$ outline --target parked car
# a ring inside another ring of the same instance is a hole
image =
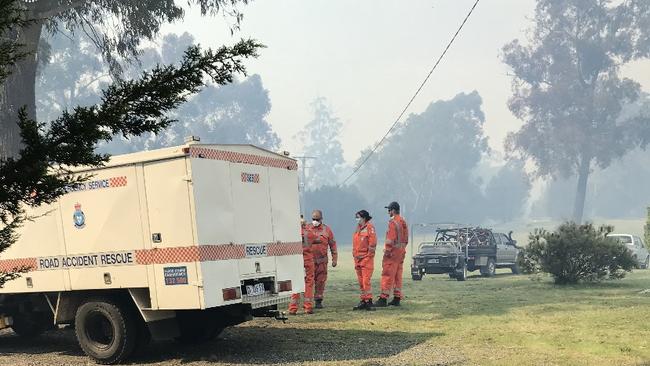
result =
[[[638,236],[633,235],[629,234],[609,234],[608,237],[614,238],[627,247],[632,253],[634,257],[637,261],[638,268],[645,269],[649,268],[650,262],[650,253],[646,247],[642,239]]]
[[[465,281],[468,272],[479,270],[482,276],[490,277],[495,274],[497,268],[510,268],[514,274],[518,274],[517,258],[519,250],[511,236],[500,233],[494,233],[489,229],[474,227],[455,227],[436,230],[436,238],[432,241],[420,243],[417,254],[413,258],[411,270],[413,280],[421,280],[425,274],[448,274],[450,278],[455,278],[459,281]]]

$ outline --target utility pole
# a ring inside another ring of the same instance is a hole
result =
[[[308,160],[313,160],[317,157],[305,156],[293,156],[293,158],[299,160],[301,163],[301,177],[299,185],[300,195],[300,212],[304,215],[305,219],[309,213],[306,212],[307,208],[305,195],[306,189],[306,170],[307,166],[306,165]]]

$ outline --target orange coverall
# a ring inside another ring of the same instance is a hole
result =
[[[372,300],[371,278],[373,273],[375,252],[377,240],[374,226],[369,221],[362,226],[358,224],[357,229],[353,235],[353,253],[355,268],[360,288],[360,298],[362,301],[367,300]]]
[[[382,264],[381,289],[381,298],[388,298],[392,290],[395,297],[402,298],[402,286],[403,264],[406,253],[406,247],[408,243],[408,226],[404,219],[399,215],[394,215],[389,222],[387,231]]]
[[[305,287],[303,308],[306,313],[313,313],[313,306],[315,275],[315,266],[312,251],[312,244],[305,236],[305,229],[303,225],[301,229],[303,248],[303,257],[305,277],[304,276],[305,283]],[[291,297],[289,307],[289,314],[297,314],[298,306],[300,299],[300,293],[294,293]]]
[[[306,237],[310,238],[312,245],[312,250],[315,267],[315,300],[322,300],[327,279],[328,249],[331,253],[333,262],[336,262],[338,258],[336,242],[332,231],[327,225],[323,224],[314,227],[312,223],[305,226],[305,233]]]

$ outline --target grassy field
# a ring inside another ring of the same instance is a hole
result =
[[[403,364],[433,365],[438,364],[503,365],[650,365],[650,305],[650,271],[637,271],[621,281],[557,288],[547,277],[514,276],[503,270],[494,278],[473,277],[463,283],[440,276],[430,276],[419,282],[404,279],[406,299],[402,308],[379,309],[374,312],[351,312],[351,308],[357,301],[356,282],[353,277],[349,253],[343,253],[341,266],[332,271],[326,301],[327,308],[313,316],[296,316],[286,326],[294,329],[292,333],[300,340],[300,330],[311,332],[322,341],[322,350],[342,348],[338,353],[312,353],[314,364],[348,365]],[[315,348],[308,345],[301,352],[307,353],[292,361],[304,361]]]
[[[593,285],[557,287],[547,277],[514,276],[503,270],[494,278],[471,277],[465,282],[458,282],[443,276],[429,276],[418,282],[405,278],[405,302],[401,308],[379,309],[373,312],[354,312],[350,309],[358,302],[356,282],[349,252],[342,251],[339,266],[331,271],[325,301],[326,308],[313,315],[297,315],[285,323],[269,319],[258,319],[227,330],[216,341],[196,346],[180,346],[174,343],[156,343],[141,352],[134,364],[161,365],[435,365],[650,365],[650,305],[650,271],[636,271],[623,280]],[[0,365],[85,365],[90,362],[77,347],[72,330],[48,334],[34,341],[24,342],[8,334],[0,337]],[[378,262],[373,285],[377,285],[380,266]]]

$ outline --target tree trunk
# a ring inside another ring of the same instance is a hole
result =
[[[590,173],[590,165],[592,160],[590,157],[582,156],[581,161],[578,173],[578,181],[576,191],[575,201],[574,206],[574,221],[579,224],[582,222],[584,210],[586,195],[588,178]]]
[[[29,54],[10,69],[11,73],[0,89],[0,158],[14,157],[18,154],[21,144],[20,130],[17,124],[19,110],[25,106],[28,117],[35,119],[36,115],[35,85],[38,60],[37,59],[37,50],[43,24],[43,20],[33,22],[27,27],[15,30],[13,35],[19,44],[25,45],[22,50]]]

